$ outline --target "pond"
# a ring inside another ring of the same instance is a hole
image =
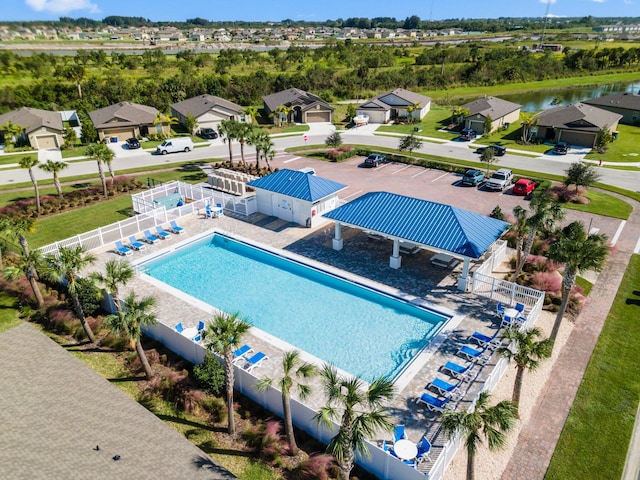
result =
[[[634,82],[625,82],[586,86],[581,86],[550,91],[535,91],[517,94],[507,95],[499,95],[500,98],[517,103],[522,105],[522,111],[535,112],[559,106],[569,105],[577,102],[610,94],[622,92],[629,92],[640,94],[640,79]]]

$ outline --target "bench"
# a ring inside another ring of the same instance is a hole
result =
[[[431,259],[431,263],[436,266],[444,268],[453,268],[459,263],[459,259],[449,255],[442,253],[434,255]]]

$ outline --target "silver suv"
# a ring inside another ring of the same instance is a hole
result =
[[[511,170],[507,169],[501,168],[494,173],[485,183],[486,188],[490,190],[497,190],[504,191],[510,186],[513,181],[513,174]]]

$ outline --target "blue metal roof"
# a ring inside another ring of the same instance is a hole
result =
[[[247,185],[253,187],[312,202],[318,201],[347,187],[348,186],[325,178],[294,170],[287,169],[283,169],[247,183]]]
[[[452,206],[386,192],[370,192],[332,211],[325,213],[324,217],[366,230],[375,232],[472,258],[479,258],[501,235],[509,227],[509,223]]]

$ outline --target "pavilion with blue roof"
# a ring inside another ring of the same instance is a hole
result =
[[[479,259],[499,238],[510,225],[509,223],[459,208],[439,203],[386,192],[370,192],[323,215],[335,221],[334,249],[341,250],[343,246],[343,239],[341,235],[341,224],[357,228],[393,240],[393,253],[390,259],[390,268],[399,268],[401,264],[400,254],[403,246],[420,247],[440,253],[445,258],[456,257],[464,260],[463,271],[458,283],[458,289],[466,290],[470,261]]]
[[[347,185],[301,171],[286,169],[282,169],[271,174],[246,183],[256,190],[257,208],[259,212],[308,227],[316,226],[326,220],[321,216],[339,205],[338,193],[345,189]]]

